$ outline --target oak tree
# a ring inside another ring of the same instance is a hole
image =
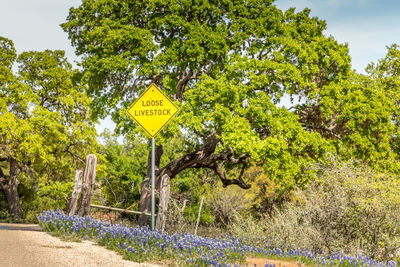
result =
[[[398,160],[400,153],[400,90],[399,92],[400,84],[400,47],[397,43],[387,47],[387,52],[386,56],[375,64],[370,64],[367,69],[367,73],[372,77],[377,84],[384,92],[387,97],[391,100],[392,104],[392,114],[391,119],[394,129],[394,134],[392,135],[390,140],[391,148],[396,155]]]
[[[67,61],[63,51],[25,52],[18,56],[11,40],[0,36],[0,160],[2,164],[0,170],[0,180],[1,190],[5,193],[9,207],[9,213],[22,219],[23,215],[19,198],[18,187],[21,182],[38,184],[39,180],[44,181],[48,180],[61,181],[70,178],[77,167],[82,167],[87,153],[94,149],[95,137],[95,131],[90,121],[89,106],[89,99],[86,95],[84,86],[80,85],[74,77],[77,73]]]
[[[377,146],[378,152],[364,147],[364,141],[374,142],[381,139],[386,140],[386,132],[379,130],[380,123],[385,124],[386,113],[374,112],[378,116],[370,121],[363,112],[373,111],[375,92],[386,104],[387,100],[375,87],[368,92],[363,89],[370,82],[352,73],[347,45],[338,44],[333,37],[325,37],[326,22],[315,17],[311,17],[308,9],[298,12],[292,9],[283,12],[274,5],[272,0],[225,0],[221,1],[175,0],[120,1],[112,0],[86,0],[79,6],[70,10],[67,20],[62,26],[82,60],[83,80],[88,83],[88,93],[93,99],[94,116],[102,118],[111,115],[120,133],[142,133],[126,115],[126,109],[151,82],[155,83],[181,107],[181,111],[157,139],[156,160],[156,175],[158,183],[163,176],[171,179],[187,168],[205,168],[214,171],[224,186],[235,185],[245,189],[250,187],[243,179],[243,174],[251,160],[263,167],[268,177],[279,182],[285,189],[308,182],[309,176],[308,164],[323,158],[329,152],[356,155],[365,160],[373,160],[388,153],[386,143]],[[160,166],[163,151],[162,141],[179,132],[187,144],[183,155]],[[147,177],[142,183],[141,211],[149,212],[150,202],[145,199],[149,185],[149,167]],[[238,169],[238,177],[232,177],[225,173],[232,169]],[[372,123],[375,127],[369,132],[364,132]],[[144,225],[145,219],[141,218],[140,222]]]

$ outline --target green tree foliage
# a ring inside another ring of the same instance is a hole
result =
[[[105,197],[106,204],[115,207],[121,207],[125,208],[139,200],[140,194],[140,183],[146,174],[146,168],[148,148],[147,145],[146,140],[137,139],[136,141],[128,142],[126,141],[122,144],[119,143],[115,134],[112,134],[108,129],[101,134],[104,143],[98,152],[105,158],[106,171],[97,177],[101,184],[101,190]]]
[[[36,186],[38,187],[37,192],[31,189],[30,192],[24,192],[24,190],[20,190],[22,197],[21,196],[22,207],[25,212],[25,221],[30,222],[37,222],[37,216],[41,211],[53,209],[53,210],[62,209],[66,208],[73,189],[74,183],[71,181],[58,181],[48,180],[43,183],[40,183]]]
[[[391,155],[390,136],[394,133],[391,121],[391,100],[372,79],[352,72],[347,47],[336,42],[334,38],[325,36],[326,23],[318,18],[309,16],[310,10],[306,9],[296,13],[293,8],[283,12],[276,7],[271,0],[207,1],[185,0],[152,0],[142,1],[86,0],[79,7],[71,9],[66,23],[62,24],[78,54],[82,56],[83,78],[89,85],[88,92],[93,98],[94,116],[105,117],[110,111],[121,132],[137,133],[136,125],[126,116],[125,108],[152,82],[156,82],[181,108],[180,113],[166,128],[158,139],[159,144],[176,133],[184,137],[184,155],[175,157],[157,170],[156,176],[168,175],[171,179],[187,168],[207,168],[216,172],[224,186],[235,184],[243,188],[249,187],[241,177],[251,160],[262,166],[268,178],[278,183],[282,191],[307,183],[312,174],[308,167],[310,163],[323,159],[328,152],[357,158],[372,164]],[[283,106],[284,98],[291,98],[293,107]],[[226,174],[230,169],[237,169],[238,176],[232,177]],[[161,148],[156,156],[161,157]]]
[[[149,144],[147,139],[137,135],[127,135],[121,140],[116,133],[114,134],[107,128],[100,136],[103,145],[99,146],[98,152],[102,157],[104,168],[97,176],[104,199],[99,199],[99,201],[105,201],[107,205],[125,208],[138,201],[140,197],[140,184],[146,175],[148,158]],[[164,141],[164,151],[163,164],[166,164],[184,150],[183,146],[182,137],[178,136]],[[188,191],[190,186],[184,187],[180,191],[184,192]],[[182,179],[186,182],[184,174]]]
[[[392,158],[391,151],[390,141],[394,128],[391,119],[393,112],[393,101],[387,95],[380,85],[372,78],[365,75],[353,74],[346,80],[344,80],[337,84],[325,87],[321,92],[322,98],[319,105],[319,110],[321,118],[329,119],[329,121],[320,131],[322,135],[328,138],[332,138],[332,143],[335,144],[336,150],[340,155],[348,159],[354,157],[370,164],[374,164],[385,158]],[[320,127],[319,125],[313,124],[311,128]]]
[[[374,79],[377,83],[379,87],[383,89],[386,95],[391,99],[393,103],[393,107],[391,119],[395,129],[391,141],[391,146],[393,151],[397,154],[397,158],[399,158],[400,152],[400,92],[398,88],[400,88],[400,49],[399,45],[394,44],[389,47],[387,47],[388,51],[386,57],[382,59],[376,64],[371,64],[367,69],[367,71]]]
[[[39,184],[45,184],[49,181],[63,181],[72,179],[74,169],[83,167],[87,153],[94,150],[95,140],[95,131],[89,119],[90,115],[88,110],[89,100],[85,93],[85,88],[75,78],[77,73],[65,59],[63,51],[25,52],[17,56],[13,42],[1,36],[0,41],[0,142],[1,146],[0,157],[2,164],[0,175],[1,188],[7,197],[10,213],[22,218],[22,212],[19,201],[18,187],[20,183],[26,188],[34,189]],[[17,72],[12,71],[17,64]]]

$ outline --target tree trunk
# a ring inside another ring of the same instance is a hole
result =
[[[170,194],[170,179],[168,175],[163,175],[161,179],[160,188],[159,206],[157,219],[156,224],[156,229],[160,230],[163,232],[165,228],[165,226],[167,219],[167,215],[168,205]]]
[[[151,191],[151,182],[149,177],[146,177],[142,182],[140,185],[141,189],[141,194],[139,206],[139,211],[143,213],[151,213],[151,197],[150,199]],[[143,226],[149,225],[149,217],[144,214],[140,214],[138,218],[138,225]]]
[[[90,210],[90,206],[92,197],[92,193],[94,185],[96,173],[96,169],[97,157],[93,154],[89,154],[87,157],[86,162],[86,166],[83,180],[82,189],[81,200],[79,205],[78,214],[80,216],[85,216],[89,215]]]
[[[76,210],[78,198],[81,191],[82,185],[82,175],[83,171],[81,170],[76,170],[76,173],[75,178],[73,191],[68,203],[66,213],[70,216],[74,215]]]
[[[141,194],[139,208],[140,212],[145,213],[151,213],[151,151],[149,151],[147,167],[147,175],[140,185],[141,189]],[[162,145],[158,145],[160,146],[156,146],[155,157],[155,172],[159,171],[160,160],[163,153],[163,149]],[[138,219],[138,224],[141,226],[149,225],[149,216],[141,214]],[[156,188],[158,183],[159,178],[156,174],[155,180]]]
[[[188,168],[205,168],[212,169],[219,177],[224,187],[231,185],[236,185],[244,189],[248,189],[251,187],[242,178],[245,167],[245,161],[249,156],[245,154],[241,155],[237,158],[234,157],[234,152],[232,148],[228,148],[227,151],[223,151],[218,153],[214,153],[216,149],[217,145],[220,141],[213,133],[207,138],[205,143],[198,149],[188,153],[170,162],[160,170],[159,166],[162,150],[160,154],[157,147],[155,162],[156,161],[155,171],[156,181],[156,188],[160,188],[160,178],[166,175],[171,179],[184,170]],[[151,195],[150,175],[151,167],[151,151],[148,158],[148,163],[147,176],[141,184],[141,194],[140,211],[143,212],[150,213],[151,205],[150,195]],[[232,179],[227,179],[223,169],[225,163],[233,164],[236,165],[243,164],[243,168],[238,178]],[[148,225],[148,217],[140,214],[138,223],[142,226]]]
[[[22,208],[21,208],[19,196],[18,191],[18,186],[15,184],[10,184],[12,185],[8,185],[6,191],[5,189],[5,193],[7,200],[9,208],[9,211],[10,215],[14,216],[14,217],[22,219],[23,217]]]
[[[18,177],[20,173],[20,168],[17,163],[17,162],[14,158],[10,158],[9,163],[10,161],[10,174],[8,182],[3,175],[3,173],[2,172],[0,183],[3,190],[6,196],[10,215],[11,215],[17,218],[23,218],[23,214],[20,202],[18,191],[18,186],[19,184]]]

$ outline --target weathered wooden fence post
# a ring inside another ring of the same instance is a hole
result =
[[[186,206],[187,200],[185,199],[184,201],[181,209],[178,208],[179,216],[178,221],[178,225],[181,225],[184,219],[184,211]]]
[[[75,214],[77,203],[82,186],[83,171],[81,170],[76,170],[76,173],[75,178],[73,191],[70,199],[69,200],[66,213],[71,216]]]
[[[183,216],[185,208],[187,202],[186,198],[183,203],[182,207],[180,211],[180,213],[183,219]]]
[[[170,179],[168,175],[163,175],[161,178],[160,188],[159,207],[158,214],[156,222],[156,229],[161,230],[162,232],[164,231],[167,218],[168,205],[170,194]]]
[[[86,166],[83,180],[82,189],[81,200],[79,204],[78,215],[81,216],[85,216],[89,215],[90,210],[90,206],[92,197],[92,193],[95,181],[96,171],[97,157],[93,154],[89,154],[86,159]]]
[[[197,235],[197,232],[200,219],[202,207],[204,199],[204,196],[202,196],[200,203],[200,205],[198,215],[197,221],[195,229],[194,235]]]

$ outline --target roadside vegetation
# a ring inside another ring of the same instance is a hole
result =
[[[71,10],[62,26],[80,58],[79,69],[75,69],[61,51],[29,51],[18,54],[11,39],[0,38],[0,221],[8,222],[40,222],[45,230],[65,237],[94,239],[133,260],[142,261],[162,259],[178,264],[201,265],[240,264],[248,257],[292,257],[307,264],[323,265],[332,263],[347,266],[358,264],[395,266],[400,260],[400,50],[399,44],[388,44],[386,56],[377,62],[371,63],[363,75],[353,70],[347,46],[324,34],[326,21],[310,15],[310,10],[279,10],[272,1],[231,1],[153,0],[141,1],[87,0]],[[97,157],[96,181],[92,203],[150,213],[150,198],[146,198],[150,174],[150,142],[145,132],[129,118],[125,110],[151,83],[155,83],[181,110],[156,138],[156,186],[160,187],[161,179],[169,185],[170,195],[157,195],[157,202],[169,203],[163,232],[148,232],[149,217],[115,213],[105,213],[92,209],[92,218],[120,222],[131,227],[113,226],[87,218],[63,216],[72,193],[75,171],[84,169],[86,155],[93,152]],[[114,132],[97,133],[93,125],[110,116],[117,126]],[[193,236],[201,204],[199,235]]]
[[[397,266],[397,262],[379,262],[361,254],[354,257],[345,255],[341,252],[326,254],[309,250],[294,249],[288,250],[283,250],[278,247],[272,247],[268,242],[258,245],[246,245],[239,239],[227,235],[223,237],[211,238],[197,236],[187,233],[169,235],[160,231],[150,231],[148,227],[129,227],[121,225],[112,225],[108,223],[94,220],[89,217],[69,216],[59,210],[55,211],[51,210],[40,214],[38,219],[43,230],[70,240],[79,237],[86,240],[91,239],[108,248],[123,254],[124,258],[137,262],[158,261],[165,265],[182,266],[239,266],[245,264],[246,257],[271,258],[280,258],[296,261],[307,266],[324,266],[328,265],[353,266],[361,265],[376,266],[387,266],[392,267]]]

